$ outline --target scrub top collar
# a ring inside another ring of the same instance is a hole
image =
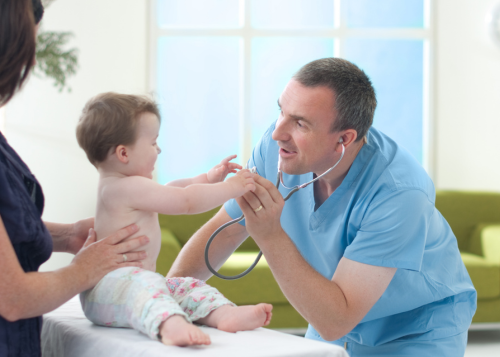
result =
[[[342,197],[357,180],[360,175],[368,165],[375,153],[376,149],[373,145],[373,140],[367,140],[358,153],[341,184],[325,201],[324,203],[315,210],[315,202],[313,186],[315,184],[310,185],[305,188],[309,197],[310,217],[310,223],[311,227],[318,227],[325,219],[331,215],[332,210],[332,206],[337,204]],[[306,175],[308,180],[312,180],[314,173],[310,173]],[[366,136],[372,136],[369,132]]]

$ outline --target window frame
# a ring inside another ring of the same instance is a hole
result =
[[[238,155],[242,163],[248,162],[252,152],[251,121],[251,90],[252,86],[251,77],[252,39],[256,37],[301,37],[334,38],[334,53],[339,57],[343,57],[345,40],[353,38],[374,39],[417,39],[423,41],[423,97],[422,120],[422,165],[433,180],[435,171],[435,162],[433,152],[435,145],[433,141],[435,129],[434,116],[435,111],[434,96],[435,79],[434,78],[435,49],[434,17],[436,5],[436,1],[424,0],[424,28],[348,28],[345,21],[347,8],[341,4],[347,0],[334,0],[334,28],[324,29],[256,29],[251,27],[251,0],[239,0],[241,28],[204,28],[162,27],[158,26],[157,14],[158,0],[149,0],[149,29],[148,80],[147,87],[150,92],[157,93],[158,88],[157,79],[157,72],[158,38],[166,36],[209,36],[217,37],[236,36],[241,38],[242,44],[242,55],[240,61],[240,92],[239,135],[240,147]]]

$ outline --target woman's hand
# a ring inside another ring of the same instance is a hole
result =
[[[89,229],[88,236],[82,248],[76,255],[71,264],[80,266],[79,270],[85,273],[87,277],[86,289],[93,287],[108,273],[118,268],[131,266],[142,267],[142,262],[147,256],[146,251],[136,251],[137,248],[143,246],[149,242],[149,238],[145,236],[138,237],[123,241],[138,231],[138,226],[134,224],[119,230],[119,231],[103,239],[98,241],[93,227]]]
[[[89,235],[89,230],[94,228],[94,217],[89,218],[78,221],[73,224],[71,230],[70,230],[66,248],[66,252],[74,254],[77,254],[84,245]]]
[[[215,183],[224,181],[226,177],[229,173],[237,173],[236,169],[242,169],[241,165],[231,162],[229,162],[238,156],[236,155],[231,155],[222,160],[220,163],[208,171],[207,176],[208,183]]]

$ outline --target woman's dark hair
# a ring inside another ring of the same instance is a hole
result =
[[[44,8],[42,3],[41,0],[32,0],[32,5],[33,9],[34,17],[35,24],[39,24],[43,16],[44,12]]]
[[[2,0],[0,3],[0,106],[4,105],[12,98],[14,94],[22,85],[28,76],[31,69],[34,63],[36,45],[34,12],[32,0]]]

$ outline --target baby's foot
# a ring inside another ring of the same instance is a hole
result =
[[[160,334],[162,343],[166,345],[184,346],[195,345],[209,345],[211,342],[209,336],[201,331],[198,327],[188,322],[181,315],[174,315],[163,322],[160,326]]]
[[[228,305],[225,305],[211,312],[211,314],[205,318],[207,325],[216,327],[220,330],[228,332],[233,332],[249,330],[268,325],[272,316],[272,305],[263,303],[257,305],[241,306],[236,307]]]

